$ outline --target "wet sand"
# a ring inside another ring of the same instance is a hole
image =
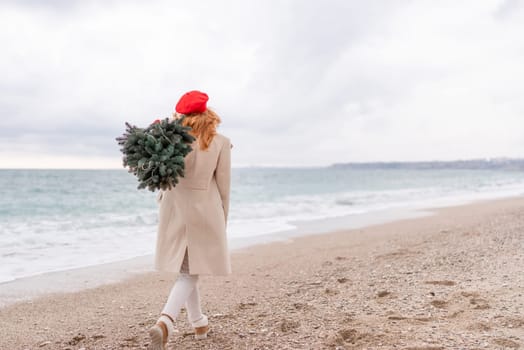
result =
[[[177,332],[170,340],[169,349],[509,349],[524,348],[524,197],[518,197],[436,209],[437,215],[403,220],[361,228],[303,237],[241,249],[232,254],[234,275],[224,277],[202,277],[200,286],[204,312],[209,316],[212,332],[207,340],[195,342],[183,312],[176,324]],[[57,293],[18,303],[0,309],[0,349],[145,349],[148,343],[147,330],[156,320],[176,276],[152,272],[136,274],[126,280],[72,293]]]

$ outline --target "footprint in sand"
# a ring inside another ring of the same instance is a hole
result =
[[[467,326],[467,329],[473,331],[483,331],[483,332],[491,330],[491,326],[489,324],[482,322],[478,322],[480,323],[474,323]]]
[[[448,280],[436,280],[432,281],[426,281],[423,283],[435,285],[452,286],[456,285],[456,282]]]
[[[241,310],[243,310],[251,308],[257,305],[258,304],[254,302],[250,302],[244,303],[242,302],[238,304],[238,308]]]
[[[355,329],[342,329],[337,332],[330,337],[327,343],[327,345],[331,347],[336,346],[343,346],[346,344],[353,344],[361,343],[370,344],[377,341],[380,341],[381,335],[375,335],[368,333],[360,332]]]
[[[484,309],[489,309],[490,307],[488,300],[481,297],[479,293],[475,291],[464,291],[460,293],[464,298],[469,298],[469,302],[473,309],[483,310]]]
[[[407,319],[407,317],[399,315],[392,315],[387,317],[389,318],[387,319],[392,320],[403,320]]]
[[[501,323],[503,327],[512,328],[524,328],[524,318],[514,317],[505,317],[500,321],[503,323]]]
[[[459,316],[460,314],[464,313],[464,310],[458,310],[454,312],[449,315],[448,318],[455,318]]]
[[[79,333],[73,337],[68,343],[70,345],[77,345],[77,344],[87,338],[86,337],[84,334]]]
[[[339,294],[339,291],[334,289],[328,288],[327,287],[324,291],[325,294],[329,296],[331,296]]]
[[[310,304],[297,302],[298,303],[293,303],[293,308],[297,310],[306,311],[313,310],[314,308],[315,307]]]
[[[295,320],[283,319],[282,319],[279,325],[279,328],[281,332],[286,333],[299,327],[300,326],[300,322]]]
[[[357,330],[353,329],[342,329],[344,330],[340,330],[338,333],[342,338],[343,340],[348,342],[353,343],[360,338],[359,333]]]
[[[514,341],[509,339],[501,338],[496,338],[498,339],[494,339],[493,342],[498,345],[503,347],[505,349],[519,349],[520,347],[520,345]]]
[[[490,306],[487,300],[481,297],[479,293],[475,291],[464,291],[460,293],[463,297],[470,298],[469,301],[470,305],[472,305],[473,309],[477,309],[481,310],[490,308]]]
[[[470,304],[473,305],[473,309],[489,309],[490,307],[490,306],[487,301],[487,300],[480,298],[471,298],[470,300]]]
[[[430,302],[431,305],[437,308],[443,309],[447,307],[449,302],[442,300],[437,299]]]
[[[391,292],[390,292],[386,290],[382,290],[377,293],[377,297],[381,298],[391,295]]]

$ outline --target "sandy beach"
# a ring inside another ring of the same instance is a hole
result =
[[[524,349],[524,197],[517,197],[445,208],[435,209],[436,215],[369,226],[362,228],[308,236],[241,249],[232,253],[233,275],[226,277],[202,277],[201,290],[204,311],[210,317],[211,333],[207,340],[194,341],[183,312],[176,326],[177,331],[170,341],[169,349],[401,349],[410,350],[463,349]],[[147,329],[155,322],[175,279],[174,275],[148,272],[134,275],[126,280],[72,293],[56,293],[0,308],[0,349],[145,349],[148,343]]]

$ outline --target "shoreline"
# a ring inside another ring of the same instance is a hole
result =
[[[34,275],[26,276],[7,281],[0,282],[0,309],[19,302],[29,301],[49,294],[60,293],[72,293],[113,283],[121,282],[138,274],[147,273],[156,273],[153,268],[154,260],[154,253],[116,261],[46,272]],[[394,222],[400,220],[435,215],[435,208],[431,211],[427,209],[409,206],[390,208],[357,214],[306,221],[298,221],[291,223],[297,228],[249,237],[233,238],[229,241],[231,254],[247,248],[278,242],[289,242],[296,238],[327,234],[334,231],[355,229],[373,225]]]
[[[122,282],[137,275],[145,273],[156,273],[153,268],[154,258],[154,253],[109,262],[47,272],[18,278],[0,283],[0,309],[21,302],[28,301],[51,294],[60,293],[72,293],[109,284]],[[296,228],[248,237],[233,238],[229,241],[231,254],[253,247],[281,242],[291,242],[296,238],[328,234],[344,230],[352,230],[409,219],[413,219],[436,215],[442,209],[489,202],[522,198],[523,194],[513,196],[481,198],[477,199],[467,198],[448,198],[442,199],[432,206],[424,202],[417,205],[413,204],[393,207],[355,214],[304,221],[295,221],[290,223]]]
[[[201,293],[204,311],[209,315],[213,331],[209,339],[198,343],[193,340],[184,313],[178,318],[175,335],[170,340],[170,347],[189,349],[410,349],[516,349],[524,345],[524,277],[521,272],[524,261],[524,196],[495,200],[437,209],[435,215],[378,224],[355,229],[296,237],[287,241],[274,242],[243,248],[232,253],[233,275],[221,277],[201,276]],[[175,279],[173,274],[148,272],[137,274],[125,280],[71,293],[55,293],[5,307],[0,314],[0,327],[3,331],[0,348],[86,349],[147,348],[147,329],[155,322]]]
[[[519,180],[504,182],[501,174],[501,182],[488,181],[489,186],[480,186],[460,191],[439,191],[435,194],[430,188],[421,192],[415,188],[406,192],[402,190],[398,193],[393,189],[376,192],[358,191],[352,194],[341,191],[329,194],[306,196],[302,206],[298,200],[291,201],[296,205],[278,203],[275,207],[262,201],[262,209],[255,206],[232,208],[236,212],[228,228],[228,242],[231,250],[257,244],[264,244],[270,241],[341,229],[346,229],[381,222],[393,212],[399,212],[399,216],[386,219],[390,221],[407,216],[419,216],[403,213],[403,209],[414,212],[421,212],[430,207],[454,205],[482,200],[524,195],[524,187],[518,186]],[[4,256],[0,281],[0,308],[2,303],[1,291],[4,284],[44,274],[114,263],[154,253],[154,246],[157,208],[152,207],[123,216],[116,211],[96,219],[67,217],[63,220],[50,218],[48,223],[45,219],[45,215],[26,226],[16,218],[11,221],[7,211],[7,224],[3,227],[2,241],[6,243],[0,251],[0,255]],[[111,232],[116,230],[120,238],[116,238]],[[40,222],[45,223],[44,228],[40,228]],[[264,212],[259,217],[257,210]]]

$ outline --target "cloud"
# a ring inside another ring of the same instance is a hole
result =
[[[144,125],[159,117],[170,116],[178,96],[190,89],[201,89],[211,96],[210,105],[223,117],[221,131],[231,137],[235,147],[234,164],[316,165],[347,161],[449,159],[488,156],[522,156],[523,145],[521,118],[524,106],[519,95],[524,83],[522,31],[524,16],[518,3],[510,1],[463,2],[441,1],[437,2],[383,1],[368,3],[353,1],[305,2],[297,1],[183,3],[176,1],[46,1],[1,2],[0,21],[7,30],[0,31],[0,44],[6,54],[0,55],[0,160],[8,166],[21,157],[29,162],[44,157],[57,165],[65,156],[98,161],[103,158],[103,164],[120,164],[115,137],[122,133],[124,121]]]

